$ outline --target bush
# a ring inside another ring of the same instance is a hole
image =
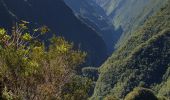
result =
[[[125,98],[125,100],[158,100],[158,99],[151,90],[144,88],[139,87],[137,88],[136,88],[131,92],[128,94],[127,95]]]
[[[78,50],[73,50],[73,45],[64,40],[64,38],[60,37],[53,37],[50,42],[50,46],[47,48],[43,43],[39,41],[38,37],[45,34],[50,30],[46,26],[36,29],[35,28],[31,34],[28,29],[26,21],[13,27],[12,33],[9,34],[5,29],[1,28],[0,31],[0,47],[1,45],[0,52],[0,82],[2,85],[1,93],[2,97],[11,99],[12,98],[19,98],[29,100],[42,100],[61,99],[61,93],[63,88],[65,84],[69,83],[72,79],[74,74],[74,68],[80,64],[84,62],[84,57],[85,59],[86,54]]]
[[[78,76],[76,75],[72,80],[71,82],[65,85],[63,90],[62,93],[62,100],[86,100],[92,95],[94,87],[93,81],[85,77]]]

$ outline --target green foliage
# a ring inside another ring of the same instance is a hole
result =
[[[70,83],[66,84],[64,87],[62,94],[63,96],[62,95],[62,100],[87,100],[90,96],[92,92],[93,88],[93,81],[85,77],[77,76],[75,76]]]
[[[70,42],[65,41],[63,37],[53,37],[51,40],[51,44],[52,44],[49,48],[49,57],[51,58],[55,58],[56,56],[60,56],[65,55],[63,56],[67,55],[67,59],[66,60],[68,63],[71,62],[70,65],[71,66],[73,66],[73,69],[77,69],[79,67],[75,65],[79,64],[77,65],[79,65],[83,63],[84,61],[85,56],[86,58],[86,53],[84,52],[78,51],[80,50],[75,51],[73,48],[73,44],[68,43]]]
[[[120,26],[124,31],[120,39],[116,45],[118,47],[122,45],[127,42],[127,40],[131,37],[131,33],[134,31],[142,25],[148,17],[153,15],[159,11],[159,10],[166,2],[166,0],[163,1],[159,0],[138,0],[140,1],[132,0],[128,1],[124,0],[104,0],[106,1],[102,1],[102,7],[104,4],[104,8],[107,14],[111,16],[113,24],[117,30]]]
[[[133,90],[133,88],[140,86],[149,88],[153,88],[158,95],[160,90],[160,96],[162,96],[169,97],[168,92],[169,94],[169,89],[167,83],[166,83],[168,79],[169,74],[167,74],[167,72],[169,68],[170,52],[169,53],[170,47],[170,28],[169,30],[170,24],[170,13],[169,9],[170,7],[170,3],[167,3],[166,7],[160,11],[154,16],[149,18],[142,26],[133,33],[130,34],[132,34],[130,38],[116,50],[113,54],[99,69],[100,74],[95,88],[93,98],[97,98],[101,96],[103,97],[109,94],[113,94],[121,99],[125,97],[126,94]],[[158,84],[159,86],[161,82],[163,87],[163,88],[154,89]]]
[[[40,30],[41,35],[43,35],[50,31],[50,29],[46,26],[42,26],[42,27],[38,29],[39,31]],[[34,30],[34,31],[38,31],[36,30]]]
[[[99,75],[98,68],[92,67],[84,67],[82,70],[83,76],[87,77],[95,81],[98,79],[98,73]]]
[[[158,100],[158,99],[151,90],[144,88],[138,87],[140,88],[136,88],[125,97],[125,100]]]
[[[4,36],[6,33],[5,29],[1,28],[0,29],[0,37]]]
[[[3,91],[2,98],[4,100],[14,100],[12,92],[7,90],[7,87],[5,87]]]
[[[2,97],[6,100],[24,100],[22,99],[31,100],[50,100],[54,99],[61,100],[62,92],[65,85],[71,82],[74,77],[75,73],[75,68],[84,62],[85,57],[86,53],[73,49],[73,44],[71,44],[61,37],[53,37],[53,38],[48,49],[43,43],[39,42],[37,43],[39,35],[40,36],[45,34],[50,30],[45,26],[37,29],[33,29],[33,33],[28,32],[27,22],[24,21],[20,24],[15,24],[18,26],[14,26],[10,38],[6,37],[6,35],[9,36],[5,29],[0,29],[0,42],[1,46],[0,53],[0,84],[2,84],[2,88],[0,92],[2,93]],[[73,96],[74,99],[78,94],[82,94],[79,98],[86,98],[90,95],[86,94],[88,92],[90,81],[88,80],[80,84],[76,83],[78,79],[74,81],[78,87],[68,87],[71,88],[77,88]],[[86,97],[83,97],[85,93]],[[83,90],[78,90],[80,88]]]
[[[31,33],[25,33],[22,37],[23,40],[26,41],[30,41],[32,38],[30,34]]]
[[[158,84],[158,85],[153,88],[158,91],[158,97],[162,97],[165,98],[170,99],[170,67],[169,67],[165,75],[164,76],[164,81],[160,84]]]
[[[108,95],[103,99],[106,100],[120,100],[117,98],[113,95]]]
[[[27,45],[31,46],[31,43],[36,41],[37,39],[38,41],[39,36],[41,36],[48,32],[49,31],[48,27],[44,26],[37,29],[35,30],[37,31],[32,31],[32,34],[31,34],[28,26],[28,22],[24,21],[20,21],[22,22],[20,24],[16,23],[16,24],[17,25],[12,27],[12,33],[10,34],[6,32],[8,31],[4,30],[6,29],[0,28],[0,45],[5,48],[10,47],[17,48],[15,49],[20,49],[26,47]]]
[[[161,96],[162,97],[158,97],[158,100],[169,100],[165,97]]]

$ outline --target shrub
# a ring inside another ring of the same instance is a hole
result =
[[[85,77],[79,76],[76,75],[71,81],[71,82],[66,84],[64,87],[63,91],[62,92],[62,100],[86,100],[92,95],[94,87],[93,81]]]
[[[158,99],[151,90],[144,88],[139,87],[137,88],[136,88],[131,92],[128,94],[127,95],[125,98],[125,100],[158,100]]]
[[[86,54],[78,50],[73,50],[73,45],[66,41],[61,37],[54,37],[51,39],[49,49],[43,43],[39,41],[38,37],[45,34],[50,30],[46,26],[36,29],[35,28],[31,34],[29,29],[28,31],[27,22],[22,22],[21,24],[17,24],[13,28],[12,33],[9,34],[5,29],[1,28],[0,31],[0,46],[1,44],[0,53],[0,73],[1,77],[0,78],[2,86],[1,93],[3,97],[12,98],[19,98],[29,100],[42,100],[61,99],[61,93],[63,88],[65,84],[69,83],[72,79],[74,74],[74,68],[83,62]]]

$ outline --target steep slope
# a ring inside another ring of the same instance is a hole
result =
[[[117,44],[117,46],[119,46],[125,42],[126,42],[127,38],[130,38],[131,35],[129,34],[132,32],[142,24],[147,18],[153,14],[158,10],[159,10],[162,5],[167,1],[165,0],[93,0],[95,1],[105,10],[108,16],[112,18],[112,23],[114,24],[115,28],[119,28],[121,26],[124,32],[119,41]]]
[[[64,36],[67,40],[72,41],[74,42],[76,46],[85,51],[88,52],[88,56],[87,65],[97,66],[101,64],[106,57],[107,55],[106,46],[103,40],[98,34],[98,33],[93,30],[86,25],[81,21],[75,17],[71,9],[61,0],[11,0],[0,0],[0,26],[7,27],[7,26],[11,26],[13,22],[20,20],[25,20],[36,24],[37,25],[47,25],[51,30],[59,35]],[[49,37],[53,34],[49,34],[49,36],[47,37]]]
[[[99,33],[99,34],[104,40],[107,46],[109,54],[110,53],[114,52],[113,51],[115,42],[120,38],[121,32],[119,31],[115,31],[114,28],[113,24],[111,22],[111,18],[108,17],[110,16],[107,16],[104,10],[98,5],[93,1],[91,0],[64,0],[67,4],[70,8],[71,7],[79,19],[80,19],[88,25],[89,25],[95,30]]]
[[[155,16],[149,18],[139,29],[132,33],[130,34],[132,34],[131,38],[127,40],[123,46],[122,44],[114,54],[101,66],[99,78],[96,84],[95,90],[92,99],[97,100],[102,98],[109,94],[114,95],[120,98],[122,98],[135,87],[140,86],[154,89],[159,95],[163,95],[169,97],[170,97],[169,92],[170,91],[168,87],[169,79],[169,75],[170,46],[170,10],[169,12],[170,6],[170,1],[168,1],[166,7],[162,8],[161,9]],[[166,88],[167,90],[164,89]]]
[[[157,90],[158,96],[163,96],[167,97],[168,100],[170,99],[170,67],[168,67],[167,71],[163,78],[163,82],[157,86],[156,85],[155,90]]]

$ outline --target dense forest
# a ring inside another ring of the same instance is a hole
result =
[[[169,94],[170,92],[168,84],[169,80],[169,49],[170,51],[169,44],[169,37],[170,29],[169,31],[170,23],[170,10],[169,12],[170,7],[170,3],[168,0],[168,3],[157,12],[157,14],[149,18],[140,28],[135,31],[127,42],[116,50],[113,54],[100,68],[100,75],[98,81],[97,80],[95,91],[93,96],[94,98],[98,97],[102,96],[101,97],[105,96],[109,94],[114,95],[119,98],[123,98],[131,91],[136,87],[142,87],[149,88],[153,90],[159,95],[164,96],[170,99],[170,95]],[[131,100],[133,99],[129,99],[127,100]],[[137,100],[139,99],[134,99]]]
[[[43,0],[0,0],[0,100],[170,100],[170,9],[170,0],[95,0]]]

